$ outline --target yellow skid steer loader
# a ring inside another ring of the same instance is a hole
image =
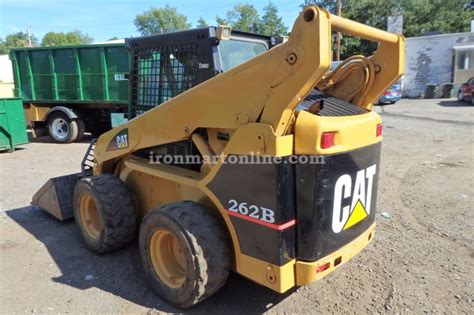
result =
[[[363,249],[374,238],[377,185],[382,135],[382,119],[371,110],[373,102],[401,76],[404,66],[404,40],[402,36],[389,33],[333,15],[315,6],[308,6],[297,18],[288,40],[245,62],[196,86],[102,135],[90,147],[84,159],[81,173],[50,179],[33,198],[33,202],[62,220],[74,216],[87,247],[100,254],[122,248],[138,234],[143,268],[151,287],[164,299],[174,305],[185,308],[201,302],[223,286],[231,270],[279,293],[318,280],[335,270]],[[355,56],[347,59],[331,72],[327,72],[331,62],[331,32],[340,32],[379,43],[377,51],[371,57]]]

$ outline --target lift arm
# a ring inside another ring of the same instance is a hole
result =
[[[247,62],[213,78],[187,91],[125,124],[102,135],[98,140],[95,151],[96,164],[94,174],[109,172],[117,160],[137,150],[178,141],[190,138],[197,128],[223,128],[233,130],[250,123],[262,123],[270,126],[276,137],[284,135],[293,116],[295,107],[317,85],[329,68],[331,61],[331,32],[336,31],[378,42],[379,46],[376,53],[370,59],[375,66],[375,77],[373,83],[358,102],[359,106],[370,109],[373,103],[403,72],[403,37],[332,15],[326,10],[310,5],[299,16],[294,24],[288,41]]]

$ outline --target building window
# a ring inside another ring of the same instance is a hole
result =
[[[460,70],[470,70],[474,69],[474,51],[460,51],[459,53],[458,51],[457,65],[457,69]]]

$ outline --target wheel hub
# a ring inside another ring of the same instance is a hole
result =
[[[62,118],[57,118],[53,120],[52,125],[51,132],[53,132],[55,137],[60,138],[58,139],[63,139],[67,137],[69,133],[69,127],[67,121]]]
[[[83,195],[80,200],[80,216],[82,225],[87,234],[92,238],[98,238],[102,230],[103,226],[102,218],[98,209],[97,208],[96,204],[91,196],[87,195]]]
[[[163,229],[158,229],[151,236],[149,244],[149,251],[152,264],[154,270],[157,275],[164,284],[171,288],[179,288],[184,283],[186,276],[186,261],[183,249],[179,240],[174,234],[167,230]]]

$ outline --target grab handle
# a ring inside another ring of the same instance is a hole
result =
[[[331,20],[332,31],[340,32],[357,37],[368,40],[376,42],[384,42],[394,44],[398,42],[399,36],[395,34],[380,30],[376,28],[372,27],[353,21],[335,15],[331,15],[330,22]]]

